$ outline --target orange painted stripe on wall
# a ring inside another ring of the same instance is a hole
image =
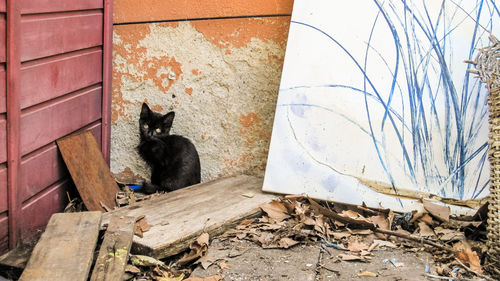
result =
[[[188,1],[168,0],[114,0],[114,23],[126,23],[156,21],[175,20],[209,18],[271,15],[291,14],[293,4],[293,0],[255,0],[251,1],[245,0],[192,0]]]

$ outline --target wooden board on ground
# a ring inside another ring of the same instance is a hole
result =
[[[21,244],[12,250],[6,253],[0,257],[0,266],[6,266],[20,269],[24,269],[29,258],[34,248],[34,244]]]
[[[112,216],[108,226],[102,243],[99,252],[90,281],[103,281],[107,280],[111,281],[118,280],[122,280],[122,278],[128,258],[128,254],[130,250],[134,233],[135,217],[127,216]]]
[[[116,193],[120,191],[112,176],[95,139],[91,132],[88,131],[83,133],[67,137],[57,141],[57,144],[67,167],[85,205],[89,211],[106,211],[103,205],[111,209],[116,207],[115,197]]]
[[[63,213],[55,214],[51,217],[44,233],[35,247],[23,273],[19,281],[40,281],[44,280],[73,281],[86,281],[88,277],[89,271],[92,263],[95,246],[98,237],[101,217],[101,212],[82,212],[78,213]]]
[[[103,215],[103,223],[108,222],[111,216],[136,216],[144,215],[151,226],[150,230],[143,233],[143,238],[135,236],[131,252],[151,256],[157,258],[163,258],[177,254],[182,251],[203,232],[208,232],[212,237],[222,233],[245,218],[258,216],[261,212],[259,205],[273,200],[276,196],[261,192],[262,179],[242,175],[217,180],[192,186],[161,195],[150,200],[142,201],[136,204],[121,208]]]

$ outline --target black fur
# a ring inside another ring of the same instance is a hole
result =
[[[140,131],[140,143],[138,146],[138,151],[140,155],[152,169],[151,183],[144,183],[143,189],[145,193],[153,193],[157,191],[163,191],[168,192],[188,186],[200,183],[200,163],[198,154],[195,147],[191,141],[184,137],[177,135],[169,135],[175,114],[174,112],[170,112],[164,115],[151,111],[147,104],[143,103],[139,121]]]

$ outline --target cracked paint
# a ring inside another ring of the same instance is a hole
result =
[[[243,173],[262,176],[264,171],[280,79],[290,18],[286,17],[207,20],[146,24],[122,25],[114,27],[112,126],[111,149],[111,171],[123,182],[137,183],[149,177],[149,170],[139,156],[135,148],[139,141],[137,124],[142,102],[147,102],[153,110],[165,113],[172,110],[176,112],[172,133],[185,136],[192,140],[199,152],[202,168],[202,181],[210,180],[223,176]]]

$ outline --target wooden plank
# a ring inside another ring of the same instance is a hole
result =
[[[293,3],[293,0],[279,0],[275,1],[261,0],[248,1],[246,0],[199,0],[187,1],[165,0],[145,0],[141,1],[133,0],[114,0],[114,23],[122,23],[169,20],[179,20],[209,18],[232,17],[270,15],[279,15],[284,14],[291,15]]]
[[[102,81],[102,51],[99,49],[91,49],[80,52],[72,53],[35,61],[27,65],[25,64],[21,69],[21,108],[25,108],[63,95],[95,84]]]
[[[33,245],[30,243],[25,243],[27,244],[22,244],[16,247],[16,248],[1,256],[0,257],[0,265],[6,266],[14,268],[23,269],[25,268],[31,254],[35,245]]]
[[[79,129],[84,126],[99,119],[101,115],[101,94],[102,90],[100,86],[96,86],[78,92],[71,95],[60,98],[49,103],[34,107],[22,113],[21,120],[21,148],[22,156],[53,141]]]
[[[0,113],[2,113],[6,112],[6,74],[4,66],[4,64],[0,64]]]
[[[56,182],[69,177],[64,163],[55,143],[52,143],[24,157],[21,162],[20,173],[23,175],[20,180],[19,193],[20,200],[24,201],[45,189]],[[82,131],[91,131],[98,140],[100,140],[101,126],[99,121],[84,128],[82,128]]]
[[[177,254],[182,251],[205,230],[211,235],[217,235],[238,223],[241,219],[259,215],[261,211],[258,206],[263,203],[270,202],[275,196],[270,194],[266,194],[261,191],[262,179],[242,175],[217,180],[192,186],[162,195],[154,199],[145,201],[109,212],[103,215],[103,222],[108,222],[111,216],[136,216],[145,215],[148,223],[152,226],[149,231],[145,232],[143,238],[134,235],[134,242],[131,252],[144,254],[159,258],[163,258]],[[251,199],[242,195],[248,193],[255,194]]]
[[[7,210],[7,183],[7,169],[6,165],[2,164],[1,166],[0,164],[0,213],[1,213]]]
[[[21,3],[21,13],[24,14],[42,13],[55,12],[71,11],[80,10],[99,9],[103,7],[103,0],[80,0],[76,1],[60,0],[23,0]]]
[[[0,163],[7,161],[7,136],[6,123],[7,123],[5,119],[2,119],[3,116],[0,115]]]
[[[95,211],[106,211],[102,206],[102,204],[110,208],[116,207],[115,196],[119,189],[117,184],[112,176],[94,137],[90,132],[85,132],[80,134],[70,136],[57,141],[57,144],[67,167],[83,201],[88,210]]]
[[[0,62],[5,62],[6,60],[6,21],[5,14],[0,14]]]
[[[0,12],[6,12],[6,0],[0,0]]]
[[[47,280],[59,280],[86,281],[92,263],[94,250],[97,240],[99,232],[99,224],[101,217],[100,212],[81,212],[79,213],[72,213],[54,214],[51,218],[44,233],[35,247],[24,271],[19,280],[22,281]]]
[[[0,253],[2,253],[8,250],[8,217],[6,213],[2,213],[4,214],[0,214]]]
[[[136,217],[124,216],[115,216],[111,218],[102,243],[99,252],[90,281],[100,281],[109,280],[107,281],[121,280],[128,260],[128,254],[130,250],[134,233],[134,228]]]
[[[62,211],[68,202],[66,192],[71,186],[71,182],[68,178],[68,180],[60,182],[48,187],[40,193],[26,201],[21,209],[19,226],[20,225],[22,241],[27,242],[40,235],[41,231],[43,231],[52,214]]]
[[[21,27],[23,31],[21,35],[21,44],[19,48],[21,53],[21,61],[25,61],[86,48],[102,45],[103,15],[94,11],[89,12],[67,13],[53,15],[33,16],[29,16],[22,20]]]

